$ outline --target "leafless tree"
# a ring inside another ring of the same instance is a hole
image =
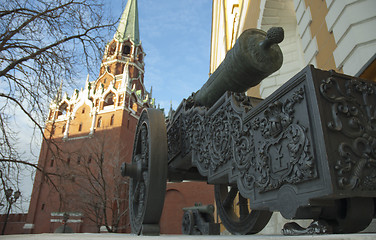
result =
[[[23,133],[14,128],[15,122],[22,123],[25,118],[33,124],[38,134],[43,132],[49,102],[56,97],[61,81],[66,86],[75,86],[75,80],[85,75],[93,69],[98,69],[104,47],[110,32],[114,32],[114,26],[117,20],[108,14],[104,14],[104,1],[96,0],[8,0],[1,2],[0,7],[0,165],[3,181],[7,186],[1,185],[0,193],[11,185],[13,189],[18,189],[18,177],[23,168],[27,166],[43,171],[29,156],[24,156],[17,144]],[[48,134],[42,136],[48,141]]]
[[[101,133],[97,133],[95,137],[87,140],[82,146],[81,151],[76,152],[76,158],[80,160],[79,165],[73,169],[71,173],[75,178],[75,186],[67,189],[74,189],[73,193],[78,202],[74,202],[89,220],[96,224],[99,233],[101,226],[105,226],[108,232],[118,232],[120,225],[128,212],[128,197],[126,193],[127,189],[127,183],[120,173],[122,144],[116,144],[116,139],[108,132],[104,131]],[[66,199],[73,199],[69,197]]]

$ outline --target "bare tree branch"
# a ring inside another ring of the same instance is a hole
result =
[[[117,19],[105,14],[104,0],[7,0],[6,4],[0,5],[0,171],[8,178],[4,179],[6,185],[19,185],[18,178],[21,167],[28,167],[44,173],[53,186],[58,173],[50,173],[41,165],[36,164],[35,159],[22,157],[23,152],[17,147],[21,134],[14,123],[19,121],[20,117],[33,125],[35,133],[42,134],[46,150],[46,156],[53,155],[59,160],[59,154],[63,154],[52,133],[55,125],[54,119],[46,122],[49,106],[59,106],[59,99],[56,98],[60,83],[63,81],[66,88],[76,85],[76,80],[84,76],[93,69],[98,69],[104,47],[109,40],[107,32],[113,32]]]

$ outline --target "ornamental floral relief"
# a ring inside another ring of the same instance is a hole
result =
[[[376,92],[376,83],[360,81],[356,79],[347,79],[347,81],[334,77],[330,77],[323,80],[320,86],[320,92],[322,97],[329,103],[330,109],[330,114],[327,120],[327,128],[331,131],[339,133],[341,137],[339,141],[336,142],[338,155],[334,165],[334,170],[337,177],[337,184],[340,189],[349,190],[376,190]]]
[[[260,116],[253,119],[251,124],[258,142],[256,162],[255,168],[251,168],[245,177],[255,180],[256,187],[262,192],[277,189],[285,183],[297,184],[306,181],[317,178],[317,172],[308,135],[308,127],[301,124],[295,115],[295,109],[296,105],[302,102],[305,95],[304,88],[300,88],[289,97],[283,101],[279,100],[271,103]],[[255,178],[249,178],[254,171]]]
[[[294,120],[295,107],[304,99],[304,89],[300,88],[283,101],[276,101],[270,104],[259,116],[248,122],[244,122],[242,111],[237,112],[231,103],[236,98],[229,100],[210,115],[205,114],[206,111],[199,111],[191,110],[185,115],[186,123],[186,133],[188,133],[194,163],[204,176],[231,168],[231,173],[238,177],[237,181],[239,188],[244,192],[249,192],[257,189],[261,192],[269,191],[278,188],[285,183],[298,183],[318,177],[312,154],[310,142],[308,136],[308,128],[300,124],[298,120]]]

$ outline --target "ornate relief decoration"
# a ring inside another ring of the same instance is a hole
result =
[[[177,120],[172,124],[167,133],[168,137],[168,158],[171,159],[180,153],[181,149],[181,127],[182,127],[180,123],[181,123],[181,116],[179,116]]]
[[[363,82],[356,79],[351,79],[347,81],[332,77],[327,79],[323,80],[320,86],[320,91],[321,95],[326,101],[330,103],[330,118],[327,124],[327,128],[340,134],[341,138],[336,149],[338,154],[334,168],[337,178],[338,188],[346,190],[376,190],[376,84],[369,82]]]
[[[243,119],[245,104],[250,108],[248,97],[242,99],[232,94],[220,107],[210,114],[207,114],[207,110],[200,107],[196,107],[186,111],[183,118],[186,131],[185,141],[189,141],[193,162],[203,176],[219,173],[229,174],[227,170],[231,170],[231,174],[237,178],[238,187],[245,195],[256,188],[261,192],[269,191],[278,188],[285,183],[297,184],[317,177],[317,173],[312,154],[310,142],[307,133],[308,128],[294,119],[295,108],[304,98],[304,89],[302,88],[293,93],[286,100],[273,102],[261,113],[251,121],[245,123]],[[238,102],[239,98],[243,102]],[[243,106],[238,108],[233,106]]]
[[[255,164],[255,168],[250,168],[244,177],[243,182],[244,186],[249,186],[253,182],[262,191],[268,191],[277,189],[285,183],[296,184],[317,178],[317,170],[314,162],[311,145],[308,136],[308,128],[295,119],[295,105],[303,101],[305,95],[303,87],[294,92],[284,102],[278,101],[271,103],[263,113],[264,117],[256,117],[251,121],[251,125],[258,139],[257,156]]]
[[[139,165],[142,170],[140,179],[136,180],[132,178],[130,185],[130,199],[132,206],[130,209],[131,215],[135,217],[132,218],[132,224],[142,224],[143,216],[146,203],[146,191],[149,183],[148,174],[146,170],[149,169],[149,149],[148,122],[146,118],[146,113],[141,116],[140,122],[144,123],[138,127],[136,134],[135,144],[137,144],[137,148],[135,148],[133,155],[132,164]]]

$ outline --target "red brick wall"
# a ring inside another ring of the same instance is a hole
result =
[[[23,234],[24,232],[23,228],[26,222],[26,220],[27,214],[10,214],[8,220],[5,230],[5,234],[7,235],[12,234]],[[4,223],[6,219],[6,215],[5,214],[1,214],[3,215],[0,215],[0,231],[4,230],[3,229]]]
[[[168,183],[167,188],[165,202],[160,224],[161,233],[166,234],[182,234],[181,228],[182,224],[182,220],[183,212],[182,208],[186,207],[190,207],[195,205],[195,203],[202,203],[202,205],[214,204],[214,189],[213,185],[209,185],[205,182],[184,182],[180,183]]]

